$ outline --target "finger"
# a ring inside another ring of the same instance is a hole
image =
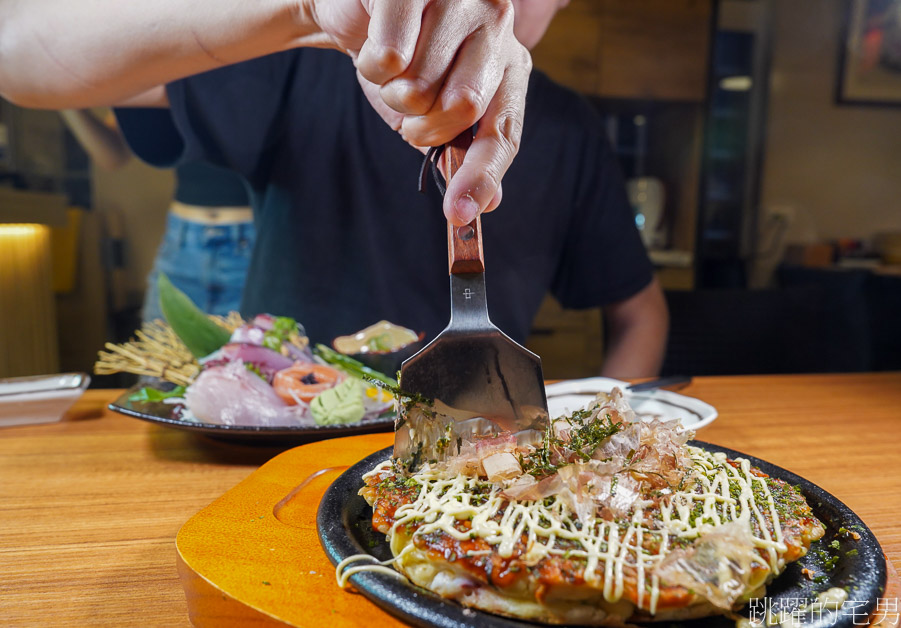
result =
[[[370,82],[381,85],[400,74],[406,69],[413,58],[421,27],[423,11],[427,0],[371,0],[370,18],[368,36],[361,49],[356,61],[358,70]]]
[[[484,213],[492,212],[499,206],[502,200],[503,196],[503,187],[501,183],[494,197],[487,207],[484,211]]]
[[[367,99],[373,108],[388,125],[395,131],[401,132],[401,128],[403,119],[403,115],[395,111],[383,103],[379,93],[379,86],[373,84],[365,79],[357,71],[357,78]],[[426,146],[422,146],[410,143],[415,148],[425,155],[429,152],[430,147]]]
[[[423,19],[419,37],[411,62],[403,73],[393,78],[382,86],[381,93],[383,99],[390,107],[402,113],[422,116],[431,110],[454,63],[459,49],[467,45],[467,38],[471,36],[475,25],[458,14],[449,15],[447,11],[443,11],[433,3],[426,11]]]
[[[386,105],[382,100],[379,93],[379,86],[367,81],[357,70],[357,79],[366,97],[370,104],[388,125],[395,131],[400,131],[403,119],[403,115],[395,111]]]
[[[481,119],[498,90],[504,75],[504,63],[496,61],[502,56],[496,50],[499,40],[484,31],[478,31],[468,38],[461,48],[452,69],[448,75],[432,108],[422,116],[406,116],[403,126],[404,137],[415,143],[434,146],[446,143]],[[486,59],[495,60],[486,64]]]
[[[518,64],[508,68],[497,94],[480,121],[477,134],[460,168],[448,186],[444,201],[444,213],[453,224],[467,224],[480,212],[491,206],[500,192],[501,181],[518,151],[521,138],[528,71]]]

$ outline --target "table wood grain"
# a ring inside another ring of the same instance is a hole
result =
[[[59,423],[0,429],[0,617],[4,626],[56,625],[189,626],[186,603],[176,568],[175,536],[185,522],[283,449],[221,442],[111,413],[104,408],[120,391],[88,392]],[[718,408],[721,417],[698,433],[698,438],[763,458],[805,477],[837,496],[859,514],[874,532],[895,568],[901,564],[901,373],[849,375],[704,377],[680,392],[701,398]],[[366,436],[373,452],[391,443],[390,433]],[[352,463],[337,445],[332,459],[322,461],[323,467]],[[335,612],[333,626],[352,624]]]

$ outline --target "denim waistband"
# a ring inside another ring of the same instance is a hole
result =
[[[197,242],[206,243],[214,241],[233,242],[252,241],[255,235],[254,225],[252,221],[220,225],[207,225],[189,221],[169,213],[167,217],[167,223],[166,238],[181,245],[187,242]]]

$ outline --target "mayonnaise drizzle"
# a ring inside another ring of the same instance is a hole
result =
[[[394,569],[387,567],[387,565],[394,564],[399,557],[395,557],[385,561],[379,561],[371,555],[367,554],[356,554],[348,557],[341,561],[336,567],[336,580],[339,587],[346,588],[348,583],[348,579],[354,574],[362,571],[383,573],[402,578],[403,576]],[[368,560],[370,564],[366,564],[350,567],[352,563]]]
[[[633,507],[631,519],[626,523],[596,519],[592,529],[576,527],[577,518],[560,498],[548,506],[542,501],[510,501],[501,496],[502,486],[491,483],[489,493],[473,494],[488,483],[483,480],[461,474],[449,475],[444,471],[425,469],[412,476],[419,485],[419,493],[413,501],[396,508],[394,522],[387,536],[393,551],[398,530],[406,525],[416,526],[413,536],[422,536],[439,531],[460,541],[477,537],[496,547],[499,557],[512,557],[517,541],[526,536],[526,550],[519,558],[530,565],[549,555],[565,555],[584,558],[586,562],[583,577],[589,585],[600,588],[606,601],[617,602],[624,594],[624,569],[633,573],[636,581],[638,606],[655,614],[660,594],[660,582],[653,569],[670,551],[673,539],[694,539],[709,529],[733,521],[746,522],[752,532],[754,546],[765,550],[771,570],[776,573],[783,565],[779,557],[786,549],[775,503],[764,478],[752,475],[750,461],[737,458],[738,469],[726,462],[726,454],[708,452],[697,447],[685,446],[693,464],[688,484],[690,489],[665,494],[659,503],[659,517],[647,518],[644,510],[654,502],[639,499]],[[345,585],[350,574],[365,570],[392,571],[384,566],[398,560],[414,544],[408,543],[393,560],[383,563],[344,568],[367,554],[348,558],[337,567],[339,584]],[[367,478],[391,472],[391,461],[386,461],[362,477]],[[643,548],[647,538],[657,541],[658,551],[653,555]],[[558,546],[558,539],[576,542],[581,549],[565,549]],[[454,523],[465,519],[471,519],[471,529],[459,531]],[[755,499],[754,488],[766,503],[766,515]],[[505,511],[498,522],[493,519],[506,503]],[[486,552],[473,551],[468,555],[475,556]]]

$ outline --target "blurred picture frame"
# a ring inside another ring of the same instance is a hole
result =
[[[901,106],[901,0],[847,0],[843,32],[840,42],[839,67],[836,91],[836,103],[846,105]]]

